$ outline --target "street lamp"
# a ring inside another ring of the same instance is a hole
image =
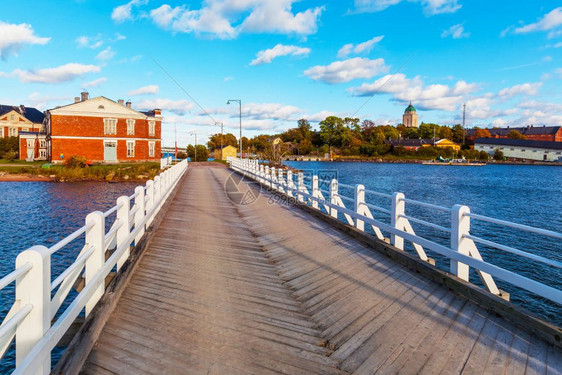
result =
[[[240,130],[240,156],[242,159],[242,135],[241,116],[241,100],[233,100],[231,99],[227,101],[227,105],[228,105],[232,102],[238,102],[239,106],[239,112]]]
[[[196,157],[197,155],[197,133],[193,132],[195,133],[192,133],[190,134],[195,136],[195,139],[194,156],[194,160],[196,163],[197,159]]]

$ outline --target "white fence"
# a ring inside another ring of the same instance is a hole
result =
[[[0,290],[15,282],[15,301],[0,327],[0,352],[3,357],[15,337],[16,365],[14,374],[48,374],[51,369],[51,351],[83,310],[87,317],[104,293],[106,276],[115,268],[118,272],[129,256],[132,246],[138,243],[171,192],[187,169],[187,161],[185,160],[163,172],[152,181],[148,181],[145,186],[138,186],[133,195],[119,197],[114,207],[105,212],[95,211],[86,216],[85,225],[50,248],[43,246],[34,246],[17,255],[15,270],[0,280]],[[51,282],[51,255],[85,234],[84,246],[74,262]],[[85,281],[84,287],[68,305],[64,311],[59,311],[77,279],[83,275]],[[116,218],[108,231],[106,230],[108,218],[115,214]],[[110,250],[114,252],[106,259],[106,254]],[[60,313],[57,319],[52,320]]]
[[[361,231],[365,231],[365,225],[370,225],[378,239],[384,240],[382,231],[390,234],[390,243],[399,249],[404,250],[404,240],[411,242],[419,258],[424,261],[429,261],[425,250],[430,250],[450,260],[450,272],[465,281],[469,281],[469,270],[472,266],[477,272],[485,288],[492,294],[502,295],[493,278],[499,279],[562,305],[562,291],[545,284],[483,260],[476,244],[478,243],[558,269],[562,269],[562,263],[518,249],[475,236],[470,233],[471,220],[480,220],[562,241],[562,233],[552,231],[471,213],[469,207],[462,205],[455,205],[450,208],[408,199],[402,193],[386,194],[365,189],[363,185],[354,186],[341,184],[335,179],[323,182],[329,185],[329,190],[324,190],[319,187],[319,179],[317,175],[306,178],[301,171],[296,176],[296,182],[292,172],[260,165],[257,160],[229,158],[228,161],[233,169],[267,186],[316,209],[322,209],[337,220],[340,214],[345,222]],[[417,218],[405,214],[405,203],[450,214],[450,227],[446,227]],[[450,234],[450,243],[447,247],[430,239],[416,235],[411,222]],[[366,196],[387,200],[389,204],[385,207],[378,206],[367,201]],[[371,210],[390,216],[390,225],[374,218]],[[339,186],[354,190],[354,197],[348,197],[339,193]],[[348,208],[344,202],[348,202]]]

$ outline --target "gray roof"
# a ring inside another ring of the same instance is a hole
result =
[[[558,149],[562,150],[562,142],[539,141],[535,140],[524,140],[504,138],[478,138],[473,142],[476,144],[482,144],[504,146],[511,146],[522,147],[537,148],[554,149]]]
[[[557,133],[561,128],[560,126],[526,126],[524,127],[493,128],[487,129],[492,136],[501,136],[506,137],[509,133],[509,132],[514,130],[526,136],[529,135],[553,135]],[[477,129],[467,129],[467,136],[471,137],[475,135]]]
[[[32,107],[18,106],[8,105],[4,105],[0,104],[0,116],[5,114],[13,110],[14,110],[22,115],[30,121],[34,123],[41,124],[43,121],[45,116],[44,113]],[[22,112],[22,107],[24,108]]]

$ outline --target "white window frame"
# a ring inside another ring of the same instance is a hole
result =
[[[118,120],[114,118],[105,118],[103,119],[104,123],[104,134],[107,135],[116,135],[117,133],[117,124]]]
[[[127,140],[126,142],[127,156],[129,158],[135,157],[135,141],[131,141]],[[130,147],[131,144],[132,146],[132,150],[128,147]]]
[[[46,149],[41,149],[39,150],[40,158],[42,158],[43,159],[47,157],[47,153]]]
[[[18,129],[15,127],[9,127],[8,134],[9,137],[16,136],[18,136]]]
[[[46,140],[44,139],[40,139],[40,145],[39,143],[40,148],[46,148]]]
[[[150,157],[154,157],[155,155],[155,141],[149,141],[148,144],[148,156]]]
[[[128,119],[126,120],[127,126],[127,135],[134,135],[135,133],[135,119]]]
[[[150,136],[154,136],[155,134],[155,124],[156,122],[152,120],[151,120],[149,121],[148,122],[148,135]]]

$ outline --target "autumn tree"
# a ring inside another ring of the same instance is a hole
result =
[[[221,147],[221,135],[219,132],[218,134],[214,134],[209,137],[209,142],[208,140],[207,145],[211,150],[217,149]],[[229,145],[235,147],[239,146],[236,138],[233,134],[229,133],[222,135],[222,145],[223,147]]]
[[[516,130],[512,130],[507,134],[507,138],[512,139],[526,140],[527,138],[527,137]]]
[[[476,130],[475,134],[475,138],[489,138],[491,137],[491,133],[486,129],[475,128]]]

